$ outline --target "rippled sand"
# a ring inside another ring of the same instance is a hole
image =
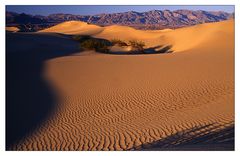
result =
[[[94,27],[77,30],[71,28],[71,34],[83,34],[93,28],[91,35],[107,39],[114,38],[114,35],[123,40],[131,36],[145,41],[149,47],[157,45],[168,44],[173,45],[174,52],[167,54],[143,55],[115,55],[101,54],[91,51],[82,52],[75,55],[53,58],[44,62],[43,75],[46,81],[50,83],[58,97],[57,107],[53,114],[34,131],[13,145],[8,149],[17,150],[131,150],[146,144],[161,140],[174,135],[181,137],[184,131],[198,127],[203,127],[192,131],[190,140],[199,135],[202,129],[205,134],[226,128],[234,123],[234,24],[233,20],[223,22],[206,24],[174,30],[164,31],[142,31],[124,27],[120,30],[118,25],[105,28]],[[64,25],[62,30],[57,28],[58,33],[66,33],[68,26]],[[122,34],[121,31],[127,29],[128,33]]]

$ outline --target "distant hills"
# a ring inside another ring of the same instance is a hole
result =
[[[105,14],[89,15],[78,15],[58,13],[59,14],[51,14],[47,16],[25,14],[25,13],[20,14],[12,12],[6,12],[6,26],[16,26],[22,31],[37,31],[57,24],[66,21],[74,20],[86,22],[102,26],[111,25],[121,25],[130,26],[139,29],[162,29],[169,28],[173,29],[183,27],[204,23],[215,22],[226,20],[234,17],[234,13],[229,13],[221,11],[206,11],[200,10],[196,11],[188,10],[177,10],[173,11],[167,10],[154,10],[146,12],[138,12],[132,11],[120,13]]]

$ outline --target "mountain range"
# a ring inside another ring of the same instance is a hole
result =
[[[229,13],[221,11],[207,11],[199,10],[195,11],[191,10],[177,10],[173,11],[167,10],[153,10],[146,12],[139,12],[133,11],[118,13],[90,15],[78,15],[59,13],[55,14],[51,14],[47,16],[37,15],[31,15],[23,13],[19,14],[14,12],[6,12],[6,26],[16,26],[22,31],[37,31],[57,24],[62,22],[74,20],[81,21],[102,26],[113,25],[121,25],[130,26],[139,29],[162,29],[169,28],[174,29],[203,23],[216,22],[226,20],[234,17],[234,13]]]

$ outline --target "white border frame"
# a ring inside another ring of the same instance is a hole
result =
[[[162,154],[177,155],[175,154],[194,155],[212,154],[221,155],[240,155],[240,149],[239,144],[240,134],[237,132],[240,132],[239,124],[240,124],[239,120],[240,114],[239,116],[240,109],[239,105],[240,99],[240,82],[236,81],[240,79],[240,73],[237,71],[240,67],[240,49],[239,45],[240,41],[239,35],[240,23],[240,14],[239,16],[240,8],[240,0],[205,0],[207,1],[199,0],[170,0],[166,1],[160,0],[139,0],[135,1],[125,0],[117,0],[113,1],[109,0],[89,0],[85,1],[73,0],[46,0],[40,1],[26,0],[22,1],[18,0],[1,0],[0,3],[0,34],[1,39],[0,45],[1,49],[0,56],[0,89],[0,96],[1,104],[0,121],[1,125],[0,132],[0,155],[10,154],[17,155],[31,155],[35,154],[40,156],[44,153],[40,152],[15,152],[9,151],[5,152],[5,90],[5,5],[235,5],[235,152],[191,152],[187,151],[181,152],[152,151],[153,152],[90,152],[59,152],[55,154],[64,155],[70,154],[77,155],[81,154],[85,155],[101,155],[105,154],[116,155],[125,154],[129,155],[134,154],[142,155],[151,154],[157,155]],[[53,152],[45,152],[44,154],[49,154],[54,154]]]

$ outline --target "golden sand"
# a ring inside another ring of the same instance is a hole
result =
[[[148,47],[159,45],[172,45],[174,52],[167,54],[137,55],[116,55],[100,54],[92,51],[80,53],[76,55],[55,58],[45,62],[44,75],[47,81],[51,83],[59,97],[59,107],[56,113],[37,129],[34,133],[23,139],[12,148],[18,150],[128,150],[143,144],[152,142],[197,126],[202,126],[214,123],[220,125],[224,128],[228,123],[234,122],[234,20],[224,21],[224,22],[204,24],[174,30],[160,31],[144,31],[122,26],[115,26],[101,27],[80,22],[67,22],[42,31],[67,34],[87,34],[95,37],[109,39],[117,38],[122,40],[137,39],[145,42]]]

